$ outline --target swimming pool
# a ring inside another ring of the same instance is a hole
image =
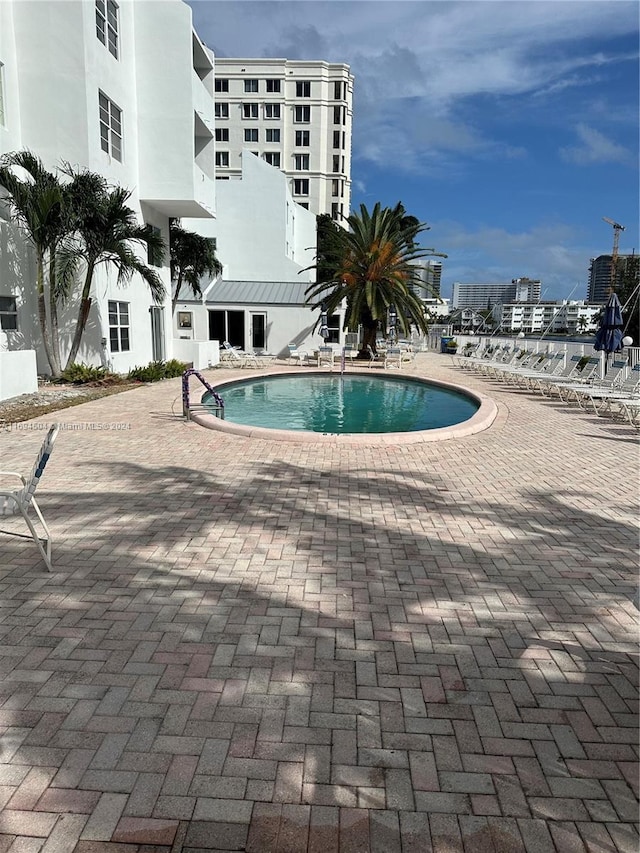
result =
[[[225,422],[273,430],[301,431],[328,435],[387,434],[440,429],[467,421],[475,415],[481,404],[476,398],[460,390],[418,379],[375,374],[367,375],[341,375],[317,373],[270,375],[230,382],[216,388],[223,397],[225,406]],[[201,400],[206,407],[210,395],[208,391]]]

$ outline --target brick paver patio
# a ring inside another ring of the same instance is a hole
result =
[[[638,851],[637,611],[631,601],[638,581],[638,435],[629,427],[467,374],[442,355],[420,355],[415,371],[474,387],[496,400],[500,414],[489,431],[439,443],[371,447],[265,441],[217,433],[182,421],[179,379],[145,387],[37,419],[0,436],[0,467],[27,472],[43,439],[36,426],[56,420],[78,428],[61,430],[38,496],[54,534],[54,573],[48,575],[31,541],[0,536],[0,853],[194,853],[214,850],[388,853]],[[129,424],[127,430],[88,427]]]

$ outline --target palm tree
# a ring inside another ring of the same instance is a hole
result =
[[[41,160],[29,151],[20,151],[5,155],[0,162],[0,185],[9,193],[12,218],[26,234],[35,251],[36,263],[36,290],[39,321],[45,353],[53,376],[59,376],[61,367],[57,329],[57,304],[59,295],[55,270],[55,249],[67,232],[68,224],[66,219],[64,191],[56,176],[46,170]]]
[[[102,176],[87,171],[73,172],[66,166],[66,171],[72,179],[68,187],[74,227],[74,238],[67,242],[59,254],[65,282],[71,279],[80,262],[84,263],[84,277],[73,340],[66,364],[67,368],[75,362],[86,326],[92,302],[90,295],[95,271],[102,264],[116,268],[118,285],[128,283],[137,272],[149,287],[154,302],[161,303],[166,295],[165,287],[157,272],[138,257],[131,243],[143,246],[156,256],[162,256],[165,246],[161,237],[148,226],[140,226],[134,211],[127,204],[132,192],[122,187],[110,187]]]
[[[195,298],[201,295],[200,279],[206,275],[211,277],[222,274],[223,267],[216,255],[214,239],[204,237],[196,233],[185,230],[176,223],[171,223],[170,228],[170,255],[171,277],[175,284],[172,302],[172,313],[174,313],[184,283],[188,284]]]
[[[345,329],[356,331],[360,323],[364,329],[361,356],[368,355],[368,347],[375,354],[376,334],[381,324],[385,327],[390,306],[394,306],[397,313],[397,325],[403,334],[409,334],[412,323],[425,334],[428,326],[422,302],[411,287],[420,283],[414,261],[429,256],[447,257],[433,249],[421,249],[416,244],[416,237],[430,227],[407,215],[400,203],[394,208],[382,208],[378,202],[371,213],[361,204],[360,213],[348,217],[349,230],[341,230],[332,273],[327,270],[326,258],[321,259],[324,264],[321,279],[307,289],[307,301],[315,308],[323,304],[327,314],[335,313],[342,302],[346,299]],[[320,262],[314,266],[320,272]]]

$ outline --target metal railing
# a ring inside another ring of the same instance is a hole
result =
[[[224,419],[224,403],[223,399],[213,388],[202,375],[199,371],[191,368],[185,371],[182,375],[182,390],[183,416],[189,421],[192,412],[199,411],[213,414],[219,418]],[[195,377],[206,389],[212,396],[215,405],[192,404],[190,400],[190,381],[191,377]]]

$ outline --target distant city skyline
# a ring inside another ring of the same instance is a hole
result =
[[[450,256],[443,261],[442,296],[450,296],[454,281],[509,281],[523,276],[542,280],[543,299],[586,298],[590,259],[612,251],[613,232],[602,216],[626,225],[620,240],[620,253],[638,252],[638,10],[636,2],[553,0],[433,2],[356,0],[230,3],[225,0],[189,0],[198,34],[218,56],[327,60],[348,63],[355,78],[352,175],[352,206],[403,203],[408,213],[431,225],[422,243]]]

